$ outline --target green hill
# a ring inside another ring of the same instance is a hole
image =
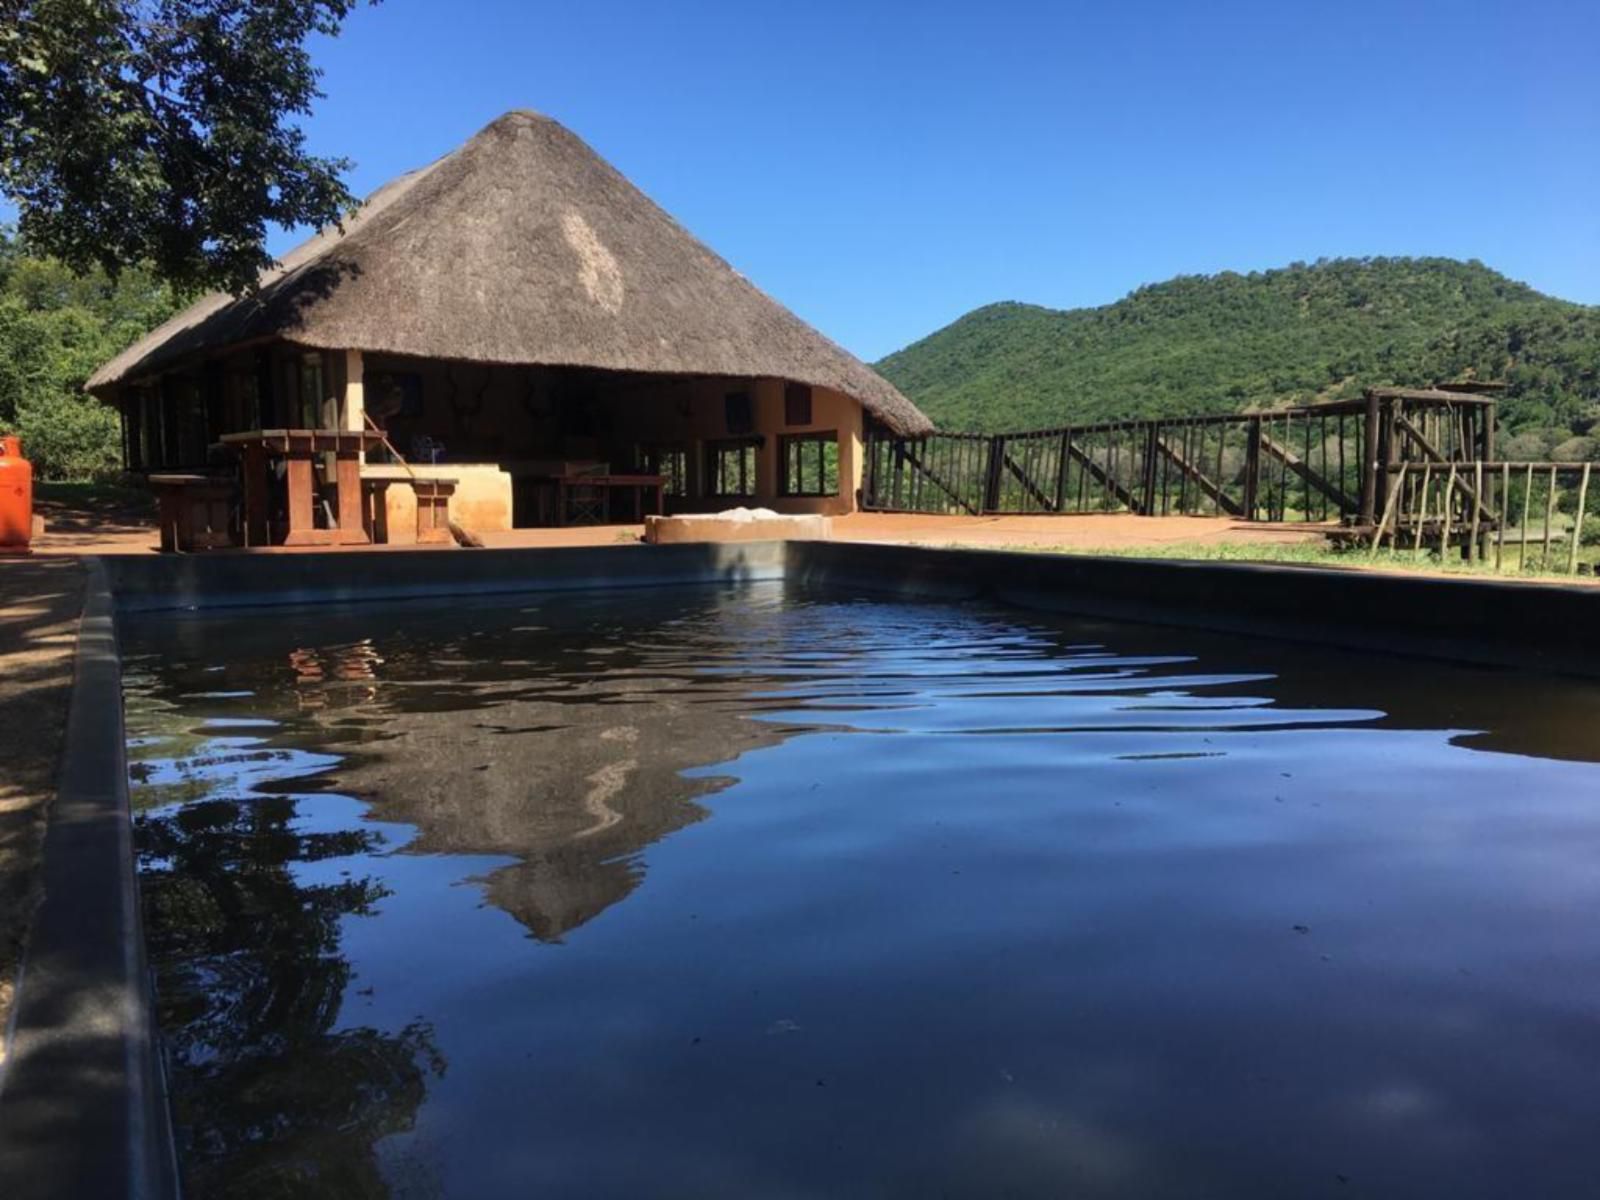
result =
[[[1600,456],[1600,309],[1547,297],[1478,263],[1436,258],[1328,259],[1245,275],[1186,276],[1140,289],[1105,307],[1064,311],[1016,303],[988,305],[883,360],[876,366],[945,429],[1003,431],[1127,417],[1214,412],[1356,396],[1365,385],[1413,385],[1473,376],[1511,381],[1500,412],[1520,456],[1574,458]]]

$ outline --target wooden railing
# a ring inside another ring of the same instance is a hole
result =
[[[1373,523],[1388,497],[1385,470],[1413,460],[1463,461],[1492,456],[1494,400],[1479,396],[1430,390],[1373,389],[1359,400],[1232,414],[1098,423],[1006,434],[936,433],[908,440],[878,430],[867,435],[862,506],[874,510],[982,514],[1131,512],[1147,515],[1218,515],[1250,520]]]
[[[1403,462],[1388,471],[1386,505],[1371,533],[1360,529],[1374,555],[1386,544],[1391,551],[1419,557],[1437,550],[1441,557],[1458,548],[1462,558],[1505,570],[1576,574],[1583,558],[1593,464],[1587,462],[1427,461]],[[1590,542],[1600,542],[1600,529],[1590,534]]]

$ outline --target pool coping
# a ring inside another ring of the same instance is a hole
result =
[[[976,601],[1097,618],[1195,628],[1446,660],[1600,678],[1600,589],[1261,565],[934,548],[884,544],[800,541],[391,553],[239,556],[108,556],[90,560],[58,790],[44,839],[44,889],[18,990],[13,1051],[0,1074],[0,1193],[16,1200],[65,1195],[176,1197],[179,1180],[139,910],[126,765],[117,618],[124,613],[635,587],[792,580],[905,598]]]
[[[176,1156],[160,1058],[138,898],[126,764],[121,683],[113,594],[104,565],[89,560],[57,790],[47,821],[41,873],[43,892],[23,960],[13,1020],[13,1040],[0,1080],[0,1193],[13,1200],[61,1196],[165,1197],[178,1195]]]
[[[786,558],[786,578],[878,594],[998,603],[1013,607],[1119,621],[1188,628],[1417,658],[1600,678],[1600,588],[1588,585],[1374,572],[1332,568],[977,549],[936,549],[887,544],[790,542]]]

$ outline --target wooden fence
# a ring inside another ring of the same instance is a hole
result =
[[[1506,462],[1495,458],[1495,402],[1491,395],[1442,389],[1371,389],[1359,400],[1228,415],[1101,423],[1006,434],[937,433],[913,440],[869,430],[862,493],[864,509],[976,515],[1127,512],[1145,515],[1217,515],[1255,521],[1330,523],[1347,540],[1414,553],[1459,550],[1464,558],[1517,568],[1577,573],[1589,503],[1591,463]]]
[[[878,430],[867,433],[862,505],[867,510],[983,514],[1130,512],[1148,515],[1227,515],[1249,520],[1373,523],[1387,498],[1384,466],[1439,455],[1443,461],[1493,457],[1494,400],[1484,396],[1435,390],[1374,389],[1358,400],[1225,415],[1110,422],[1006,434],[937,433],[906,439]]]
[[[1386,544],[1392,551],[1419,556],[1436,548],[1442,555],[1457,547],[1464,559],[1519,570],[1574,574],[1578,572],[1589,505],[1592,463],[1451,461],[1439,463],[1427,459],[1419,465],[1404,461],[1388,472],[1387,500],[1376,525],[1370,530],[1355,528],[1355,535],[1367,537],[1373,554]]]

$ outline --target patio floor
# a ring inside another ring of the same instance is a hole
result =
[[[1249,524],[1228,518],[1188,517],[1145,517],[1129,514],[976,517],[911,514],[857,513],[832,520],[836,540],[927,545],[931,546],[1117,548],[1186,543],[1282,544],[1317,540],[1322,534],[1322,526]],[[146,515],[100,507],[82,512],[59,504],[39,504],[47,529],[33,544],[36,555],[75,555],[156,552],[157,534]],[[637,544],[644,529],[640,524],[521,529],[481,535],[488,546],[499,548],[532,548]],[[288,551],[276,547],[272,552],[324,552],[313,547]]]

